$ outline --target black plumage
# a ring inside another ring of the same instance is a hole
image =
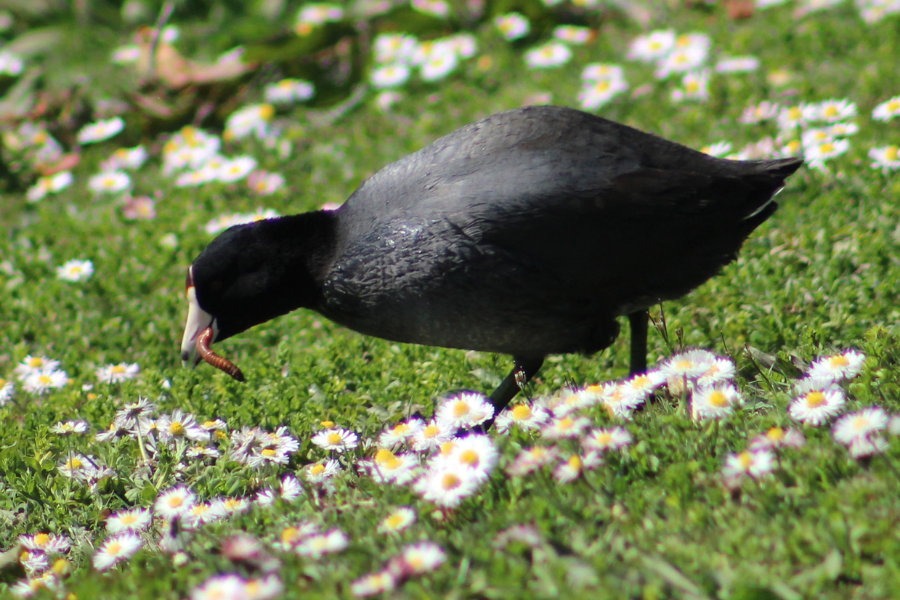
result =
[[[735,258],[745,238],[777,209],[772,197],[803,162],[795,157],[761,162],[717,159],[686,147],[577,110],[546,106],[515,109],[472,123],[383,168],[364,183],[338,210],[312,212],[233,227],[220,235],[193,261],[191,276],[200,308],[215,319],[219,341],[296,308],[308,308],[361,333],[402,342],[512,354],[518,366],[492,397],[500,409],[539,368],[548,353],[595,353],[609,346],[618,334],[617,316],[632,318],[632,371],[643,370],[646,359],[646,309],[661,301],[680,297],[706,281]],[[189,331],[182,351],[190,355]]]

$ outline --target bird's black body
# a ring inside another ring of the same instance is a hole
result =
[[[771,198],[803,161],[796,159],[745,162],[716,159],[674,143],[580,111],[559,107],[528,107],[500,113],[460,129],[376,172],[335,212],[315,212],[235,227],[223,233],[197,259],[192,268],[199,305],[218,320],[220,340],[295,308],[306,307],[359,332],[396,341],[512,354],[520,364],[538,365],[548,353],[593,353],[610,345],[618,333],[617,316],[638,314],[653,304],[689,293],[734,259],[745,238],[777,208]]]

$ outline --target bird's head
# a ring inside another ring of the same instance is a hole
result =
[[[221,234],[203,250],[188,269],[186,281],[186,295],[188,302],[188,313],[181,346],[182,361],[185,367],[195,367],[201,359],[197,346],[197,340],[205,329],[211,327],[213,333],[210,343],[221,341],[302,306],[313,307],[317,291],[309,267],[310,257],[314,254],[308,241],[314,237],[308,229],[306,215],[297,215],[231,227]]]

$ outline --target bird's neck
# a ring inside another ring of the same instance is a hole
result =
[[[278,281],[282,285],[287,284],[287,289],[281,290],[282,297],[280,301],[287,304],[280,309],[286,311],[298,308],[315,308],[319,302],[321,284],[333,259],[337,241],[337,219],[332,211],[314,211],[260,222],[266,230],[264,234],[269,243],[274,245],[274,255],[278,257],[278,263],[271,265],[272,271],[267,274],[271,281]]]

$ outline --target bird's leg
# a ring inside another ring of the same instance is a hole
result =
[[[489,399],[495,410],[494,417],[483,424],[484,431],[489,429],[499,414],[538,371],[543,363],[545,357],[529,358],[514,357],[514,367],[511,372],[491,395]]]
[[[630,353],[630,375],[646,372],[647,367],[647,356],[648,336],[649,314],[648,310],[644,309],[627,314],[629,320],[631,336]]]

